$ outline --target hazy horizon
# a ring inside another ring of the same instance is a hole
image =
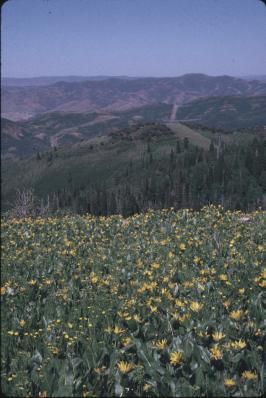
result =
[[[65,78],[63,77],[72,78],[96,78],[100,77],[113,78],[119,78],[123,77],[132,79],[134,78],[138,79],[139,78],[174,78],[181,77],[185,75],[193,74],[204,75],[212,77],[231,76],[229,77],[244,78],[250,77],[262,76],[266,77],[266,72],[264,73],[253,74],[243,75],[237,75],[219,74],[219,75],[203,73],[199,72],[193,72],[189,73],[184,73],[179,75],[171,76],[170,75],[166,76],[161,76],[149,75],[145,76],[137,75],[139,76],[127,75],[79,75],[75,74],[67,75],[68,74],[62,75],[53,75],[19,76],[21,77],[15,76],[1,76],[1,79],[34,79],[57,78]]]
[[[76,0],[72,2],[65,0],[10,0],[2,6],[1,49],[1,78],[27,78],[73,76],[88,77],[102,76],[153,77],[175,77],[190,73],[198,73],[213,76],[227,75],[241,77],[266,74],[266,53],[265,48],[266,26],[266,8],[260,0],[224,0],[220,2],[209,0],[134,0]]]

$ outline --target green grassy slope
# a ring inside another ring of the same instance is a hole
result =
[[[200,132],[193,130],[193,129],[178,122],[170,122],[166,124],[171,130],[175,132],[180,139],[188,138],[193,144],[202,148],[207,149],[208,149],[211,141],[210,138],[209,138],[205,136]]]

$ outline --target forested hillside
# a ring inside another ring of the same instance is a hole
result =
[[[219,128],[228,131],[233,131],[240,128],[250,128],[257,125],[261,126],[262,125],[266,126],[266,96],[243,97],[233,96],[224,97],[204,98],[195,100],[178,108],[176,115],[176,119],[189,122],[197,122],[207,127],[214,128]]]
[[[128,215],[151,208],[173,207],[177,209],[184,207],[199,208],[208,203],[221,204],[226,208],[239,209],[251,209],[265,205],[266,181],[266,147],[265,130],[261,130],[232,134],[213,133],[206,131],[198,132],[180,124],[165,125],[152,123],[134,126],[114,132],[107,136],[86,141],[82,143],[47,152],[24,160],[6,160],[2,162],[2,191],[3,195],[2,206],[4,211],[10,209],[14,203],[17,189],[22,190],[33,188],[37,197],[48,203],[52,210],[68,209],[81,213],[87,212],[98,215],[106,215],[117,213]]]

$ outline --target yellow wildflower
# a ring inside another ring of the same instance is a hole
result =
[[[32,279],[27,283],[30,285],[34,286],[37,282],[37,280]]]
[[[232,388],[236,386],[236,383],[234,379],[233,379],[227,378],[229,379],[225,379],[224,382],[225,387],[230,388]]]
[[[179,321],[182,322],[183,322],[190,318],[190,315],[188,314],[182,314],[184,315],[179,315],[178,318]]]
[[[57,355],[59,353],[59,349],[56,347],[51,347],[51,350],[54,355]]]
[[[242,378],[246,379],[247,380],[253,380],[257,379],[257,375],[253,372],[249,371],[244,371],[242,374]]]
[[[266,279],[266,268],[264,268],[260,275],[260,276],[262,279]]]
[[[133,363],[123,362],[125,361],[121,361],[119,362],[118,362],[117,366],[120,372],[126,374],[124,373],[129,373],[130,371],[134,369],[135,365]]]
[[[182,242],[179,246],[179,248],[181,251],[185,251],[186,249],[186,245],[183,243]]]
[[[138,268],[142,268],[143,267],[143,263],[139,258],[137,261],[137,266]]]
[[[182,300],[178,299],[176,299],[175,302],[176,306],[179,307],[184,307],[184,302]]]
[[[193,260],[195,264],[196,264],[200,263],[201,259],[200,257],[196,256],[195,256]]]
[[[246,345],[245,340],[244,342],[241,338],[239,341],[236,341],[231,343],[231,347],[234,349],[238,349],[240,350],[246,347]]]
[[[219,274],[219,279],[222,281],[227,281],[228,279],[227,275],[225,274],[221,274],[220,276]]]
[[[217,360],[221,359],[223,355],[221,351],[218,347],[218,345],[216,345],[210,349],[211,354],[211,358]]]
[[[128,346],[132,341],[133,340],[129,337],[125,338],[122,340],[123,347],[124,346]]]
[[[48,396],[48,394],[46,390],[42,392],[39,392],[38,397],[43,398],[49,397]]]
[[[156,348],[163,350],[167,345],[167,340],[165,339],[161,339],[163,340],[160,340],[153,342],[153,346]]]
[[[91,278],[91,282],[94,284],[96,284],[98,280],[98,277],[96,276],[92,276]]]
[[[146,392],[151,388],[151,385],[147,384],[146,382],[143,387],[143,391]]]
[[[176,365],[181,363],[183,358],[182,357],[182,353],[177,351],[170,353],[170,361],[171,365]]]
[[[141,323],[142,322],[140,316],[136,314],[133,316],[133,319],[137,322]]]
[[[231,305],[231,302],[228,300],[226,300],[223,304],[223,305],[226,309],[230,307],[229,306]]]
[[[71,245],[71,241],[69,241],[66,237],[64,240],[65,246],[69,247]]]
[[[226,335],[221,332],[216,332],[212,334],[213,339],[218,342],[218,341],[222,340],[225,336]]]
[[[169,240],[163,240],[159,243],[162,243],[160,244],[164,246],[167,245],[168,241]]]
[[[184,280],[183,285],[185,288],[189,288],[193,286],[193,283],[190,281],[185,281]]]
[[[131,315],[127,312],[118,311],[118,315],[122,318],[126,319],[124,320],[128,320],[132,319]]]
[[[105,371],[106,367],[104,365],[103,367],[95,368],[94,371],[99,375],[103,373]]]
[[[234,319],[235,320],[239,320],[243,313],[241,310],[235,310],[237,311],[233,311],[229,314],[230,318]]]
[[[113,328],[113,333],[116,334],[121,334],[125,332],[125,330],[117,326],[115,326],[114,330]]]
[[[152,271],[148,270],[147,270],[142,273],[146,276],[151,276],[152,275]]]
[[[204,305],[197,303],[199,302],[194,301],[192,303],[191,301],[190,308],[191,310],[195,312],[198,312],[203,306]]]

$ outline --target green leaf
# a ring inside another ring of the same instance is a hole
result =
[[[210,361],[209,356],[207,349],[199,345],[195,344],[193,352],[193,356],[194,356],[198,363],[201,363],[202,361],[208,364],[209,364]]]
[[[115,379],[115,396],[119,396],[119,397],[123,395],[123,391],[124,391],[122,386],[121,383],[121,377],[119,373],[120,372],[116,372]]]
[[[53,393],[52,392],[52,397],[69,397],[73,396],[73,390],[72,385],[60,385],[57,390]]]

